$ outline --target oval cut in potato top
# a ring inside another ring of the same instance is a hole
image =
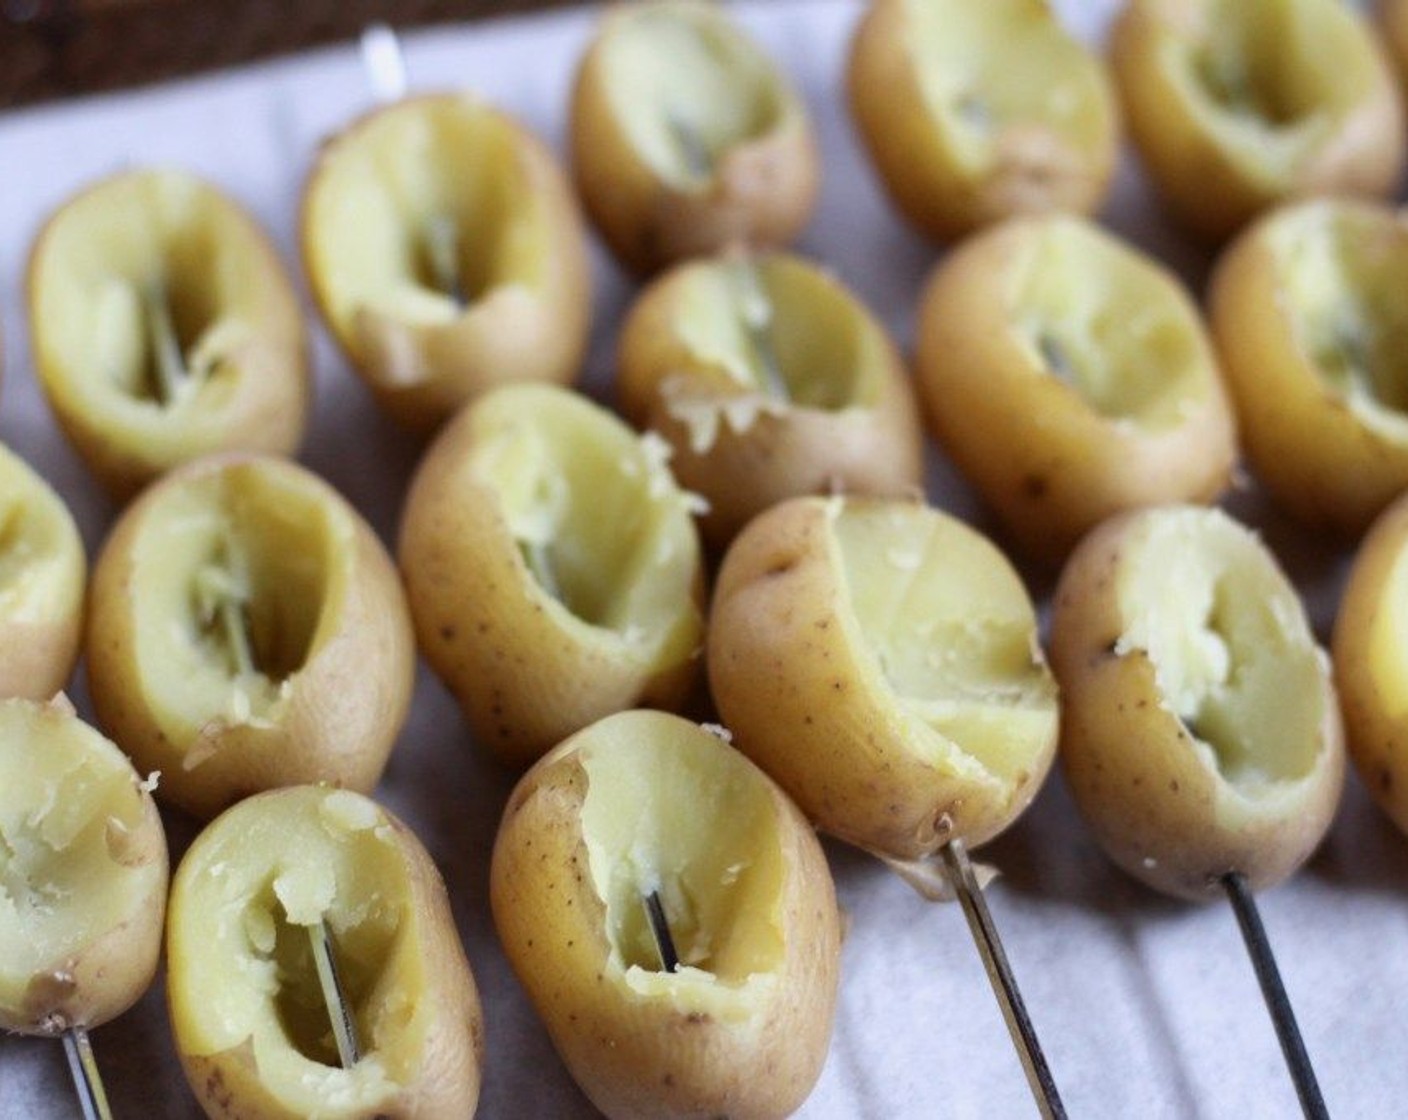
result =
[[[363,117],[325,145],[305,189],[301,227],[304,264],[322,314],[349,360],[393,419],[412,428],[431,429],[484,389],[508,380],[572,381],[580,367],[590,325],[591,293],[585,234],[575,200],[552,154],[517,122],[467,94],[409,98]]]
[[[16,696],[45,701],[65,687],[78,656],[82,627],[87,564],[83,544],[74,521],[61,497],[19,457],[0,443],[0,698]]]
[[[96,1027],[121,1014],[145,992],[157,967],[168,876],[167,846],[160,819],[149,792],[120,750],[76,717],[64,699],[45,705],[22,699],[0,699],[0,1030],[56,1036],[72,1026]]]
[[[88,667],[91,692],[101,723],[141,766],[164,772],[161,795],[198,816],[209,817],[240,798],[270,787],[322,780],[369,792],[376,785],[407,712],[414,675],[414,640],[406,604],[394,567],[372,530],[332,488],[298,465],[277,459],[215,458],[193,463],[145,492],[115,525],[95,567],[88,630]]]
[[[1035,796],[1054,757],[1058,719],[1056,688],[1039,648],[1034,608],[1019,578],[995,546],[958,520],[917,503],[863,499],[798,498],[757,517],[734,542],[719,573],[710,620],[707,669],[715,701],[739,748],[776,779],[821,829],[884,857],[901,861],[924,859],[955,837],[975,846],[1005,830]]]
[[[1086,538],[1069,560],[1056,591],[1050,649],[1063,699],[1061,754],[1070,787],[1102,847],[1124,870],[1163,892],[1194,900],[1221,896],[1220,877],[1241,871],[1256,889],[1272,886],[1293,873],[1318,845],[1330,823],[1341,791],[1344,762],[1340,719],[1326,657],[1317,645],[1295,591],[1260,540],[1219,510],[1169,506],[1115,517]]]
[[[921,491],[923,434],[904,362],[881,326],[846,288],[818,266],[785,254],[753,258],[734,254],[678,266],[644,290],[624,325],[618,351],[618,389],[622,410],[633,422],[659,432],[673,448],[671,467],[683,485],[704,497],[710,507],[700,520],[704,533],[722,546],[754,515],[788,497],[839,490],[900,496]]]
[[[1024,549],[1040,557],[1059,560],[1089,528],[1120,510],[1172,501],[1213,501],[1223,491],[1235,460],[1234,420],[1212,348],[1195,305],[1177,279],[1162,265],[1082,220],[1054,216],[1010,221],[967,240],[937,268],[922,298],[916,350],[917,382],[932,425],[943,447]]]
[[[617,257],[635,271],[648,272],[683,258],[715,252],[733,241],[763,247],[787,244],[807,221],[815,199],[818,160],[805,107],[774,62],[717,5],[696,0],[653,0],[610,8],[578,72],[572,103],[571,139],[576,183],[589,213]]]
[[[188,1081],[209,1116],[264,1120],[402,1118],[461,1120],[474,1114],[481,1078],[483,1031],[478,994],[456,930],[443,883],[430,857],[405,824],[372,801],[351,791],[305,786],[267,792],[236,805],[209,825],[186,852],[173,882],[167,931],[168,1003],[176,1045]],[[361,1057],[350,1069],[341,1067],[311,945],[325,930]]]
[[[927,236],[944,241],[1012,215],[1057,210],[1091,214],[1105,198],[1115,165],[1119,135],[1115,93],[1099,59],[1064,31],[1045,0],[873,0],[852,41],[847,80],[851,111],[887,191],[906,217]]]
[[[211,452],[237,449],[291,454],[301,442],[311,393],[306,341],[297,296],[273,247],[252,217],[216,189],[181,171],[131,171],[96,184],[55,212],[33,247],[28,278],[31,342],[40,383],[65,434],[106,489],[123,499],[171,467]]]
[[[595,1105],[612,1118],[728,1116],[740,1119],[789,1116],[808,1095],[824,1063],[834,1015],[839,951],[839,917],[827,862],[806,820],[763,773],[713,734],[673,715],[635,710],[611,716],[576,734],[527,772],[509,800],[494,848],[491,889],[494,917],[505,951],[572,1074]],[[647,904],[656,896],[681,967],[667,971]]]
[[[572,392],[545,386],[514,386],[488,393],[446,427],[419,467],[406,502],[398,554],[422,652],[459,700],[478,740],[511,764],[527,765],[568,735],[605,715],[640,704],[671,708],[685,701],[698,675],[702,627],[703,562],[690,511],[696,499],[678,488],[667,466],[668,448],[658,436],[639,437],[614,416]]]
[[[1309,524],[1357,534],[1408,485],[1408,247],[1408,222],[1387,207],[1344,200],[1324,200],[1278,209],[1243,234],[1225,253],[1214,276],[1210,298],[1211,325],[1238,410],[1243,439],[1250,463],[1278,503]]]
[[[1258,212],[1285,199],[1324,194],[1387,196],[1396,184],[1404,163],[1404,118],[1398,90],[1387,60],[1356,5],[1333,0],[1130,0],[1112,28],[1111,55],[1131,133],[1165,203],[1180,222],[1201,236],[1219,240],[1232,234]]]

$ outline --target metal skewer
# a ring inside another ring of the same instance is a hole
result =
[[[1278,1038],[1305,1116],[1314,1120],[1328,1120],[1329,1115],[1251,890],[1243,873],[1234,871],[1224,874],[1220,881],[1228,896],[1235,914],[1264,998],[1268,1006]]]
[[[72,1026],[62,1036],[68,1063],[79,1098],[84,1120],[112,1120],[112,1115],[87,1031],[83,1026]]]
[[[355,1023],[347,1003],[336,965],[330,933],[325,922],[321,921],[307,927],[316,970],[331,1024],[341,1064],[344,1069],[349,1069],[361,1059]]]
[[[678,971],[680,963],[668,925],[658,890],[653,890],[642,897],[660,958],[663,971],[673,973]]]
[[[1025,1072],[1040,1114],[1052,1120],[1063,1120],[1067,1115],[1005,953],[1000,937],[987,906],[962,840],[955,838],[943,846],[942,856],[983,962]]]

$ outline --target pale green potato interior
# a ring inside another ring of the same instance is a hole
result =
[[[954,155],[976,171],[993,161],[1005,130],[1032,126],[1047,129],[1080,150],[1099,145],[1109,125],[1098,64],[1065,31],[1043,0],[908,0],[905,8],[912,60],[931,121],[952,147]]]
[[[0,619],[18,622],[32,622],[52,617],[77,605],[82,595],[83,550],[75,525],[58,495],[17,457],[0,444]]]
[[[1034,759],[1052,744],[1057,719],[1056,688],[1039,650],[1035,616],[1029,597],[1016,574],[991,544],[956,520],[916,504],[849,500],[834,503],[831,529],[849,611],[869,653],[898,702],[938,735],[908,744],[918,753],[961,774],[990,775],[1009,783],[1032,771]]]
[[[162,421],[181,424],[195,402],[214,407],[230,394],[239,371],[231,356],[265,327],[269,261],[259,232],[209,188],[180,172],[150,172],[114,178],[85,193],[63,210],[46,231],[35,275],[36,320],[43,325],[39,342],[52,361],[61,390],[112,426],[141,432]],[[159,382],[158,357],[161,317],[168,321],[184,374],[172,393],[164,393]]]
[[[772,61],[723,14],[710,3],[643,4],[629,14],[621,7],[609,25],[602,58],[607,94],[623,131],[646,165],[667,182],[679,188],[702,190],[713,180],[719,162],[733,149],[764,137],[777,128],[788,112],[789,96]]]
[[[1098,415],[1155,432],[1175,427],[1212,393],[1213,373],[1200,333],[1200,323],[1174,282],[1111,237],[1076,219],[1056,218],[1029,228],[1012,268],[1008,311],[1035,367],[1069,385]]]
[[[1295,593],[1254,536],[1217,510],[1179,509],[1146,515],[1129,537],[1117,584],[1119,614],[1125,625],[1114,650],[1121,655],[1143,650],[1152,663],[1165,706],[1182,721],[1206,764],[1248,799],[1271,795],[1282,785],[1310,775],[1320,754],[1325,692],[1321,679],[1322,659]]]
[[[566,391],[532,385],[500,389],[481,410],[484,438],[470,468],[490,481],[529,571],[542,589],[581,622],[663,655],[679,636],[678,619],[689,608],[699,549],[684,497],[669,472],[658,437],[639,437],[608,412]]]
[[[145,816],[135,772],[118,749],[76,718],[25,701],[0,701],[0,1008],[19,1011],[32,976],[55,969],[127,919],[140,905],[152,903],[161,869],[154,861],[135,864],[130,854]]]
[[[305,249],[329,314],[339,333],[355,341],[358,316],[369,311],[412,326],[448,326],[497,289],[515,286],[536,289],[546,281],[550,265],[542,204],[530,183],[519,138],[508,120],[467,97],[413,98],[371,116],[332,143],[319,166],[305,205]],[[450,268],[442,275],[441,258]]]
[[[1372,428],[1399,440],[1408,440],[1408,305],[1402,296],[1408,291],[1408,231],[1389,213],[1317,202],[1287,213],[1271,226],[1271,239],[1285,296],[1278,304],[1292,321],[1296,339],[1325,386],[1347,403],[1356,416]]]
[[[241,803],[201,834],[182,863],[170,915],[173,1001],[184,1050],[209,1057],[250,1042],[262,1080],[290,1108],[305,1115],[336,1100],[365,1105],[385,1100],[416,1072],[429,1009],[409,878],[390,821],[374,802],[350,791],[300,787]],[[320,922],[329,930],[340,984],[355,1021],[361,1060],[350,1069],[342,1069],[312,955],[310,933]]]
[[[309,480],[255,462],[200,475],[165,491],[147,512],[133,549],[132,605],[137,661],[149,703],[172,743],[185,742],[208,723],[268,725],[291,694],[293,677],[319,650],[336,618],[355,544],[352,525]]]
[[[643,994],[677,991],[676,982],[687,984],[697,999],[707,987],[740,990],[780,968],[783,953],[782,898],[785,874],[776,806],[762,776],[735,750],[699,727],[654,713],[630,713],[587,733],[579,756],[589,782],[580,817],[593,882],[604,903],[612,963],[624,970],[632,987]],[[682,970],[666,974],[645,905],[647,894],[658,891]]]

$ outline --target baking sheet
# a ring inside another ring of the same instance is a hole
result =
[[[1057,774],[1029,814],[982,855],[1004,872],[989,899],[1070,1114],[1077,1117],[1234,1117],[1295,1115],[1297,1104],[1229,908],[1174,904],[1127,879],[1104,860],[1078,820]],[[0,310],[5,338],[0,438],[39,468],[71,503],[92,555],[115,514],[59,436],[32,379],[22,305],[24,259],[45,215],[84,183],[127,166],[184,166],[218,183],[262,218],[294,265],[297,195],[318,141],[371,101],[355,50],[346,47],[182,84],[0,116]],[[928,905],[876,862],[836,844],[827,848],[850,921],[835,1034],[823,1076],[800,1115],[813,1118],[1006,1117],[1032,1113],[1027,1087],[957,906]],[[1329,842],[1294,881],[1262,897],[1263,911],[1332,1114],[1362,1117],[1397,1115],[1408,1092],[1400,1020],[1408,1001],[1408,868],[1404,845],[1353,778]],[[488,1055],[480,1116],[581,1118],[595,1113],[568,1078],[497,947],[487,907],[488,860],[499,811],[514,779],[476,751],[447,692],[422,670],[413,710],[378,796],[413,825],[440,865],[485,1003]],[[815,114],[824,161],[823,197],[800,248],[828,262],[909,346],[917,292],[938,254],[898,223],[882,199],[838,99],[845,45],[860,8],[850,0],[774,0],[737,5],[737,14],[800,84]],[[562,152],[570,74],[592,28],[592,13],[576,11],[412,34],[404,40],[414,89],[470,86],[527,121]],[[319,330],[316,341],[318,398],[303,461],[346,493],[390,543],[403,491],[421,446],[381,417]],[[159,985],[130,1014],[93,1034],[116,1116],[199,1116],[174,1060]],[[77,1114],[60,1044],[0,1037],[0,1117],[67,1118]],[[1244,488],[1230,505],[1261,528],[1306,593],[1322,639],[1332,620],[1346,556],[1305,538]],[[1197,287],[1209,262],[1162,221],[1130,157],[1105,220],[1117,230],[1172,262]],[[599,396],[609,387],[613,333],[631,289],[599,251],[596,329],[585,384]],[[931,452],[930,499],[986,526],[973,496]],[[1109,0],[1058,3],[1070,27],[1097,41],[1115,5]],[[167,812],[174,855],[188,844],[195,826]],[[1049,577],[1034,577],[1038,595],[1049,593]],[[74,697],[90,712],[81,679]]]

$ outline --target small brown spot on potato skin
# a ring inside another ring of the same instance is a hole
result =
[[[1171,793],[1176,794],[1180,791],[1180,787],[1179,782],[1175,779],[1170,780],[1169,787]]]
[[[1028,475],[1023,478],[1022,489],[1025,495],[1032,500],[1040,500],[1045,497],[1049,489],[1049,483],[1045,476],[1039,475]]]
[[[457,635],[456,627],[447,624],[440,627],[439,632],[441,639],[447,642],[453,642]]]

